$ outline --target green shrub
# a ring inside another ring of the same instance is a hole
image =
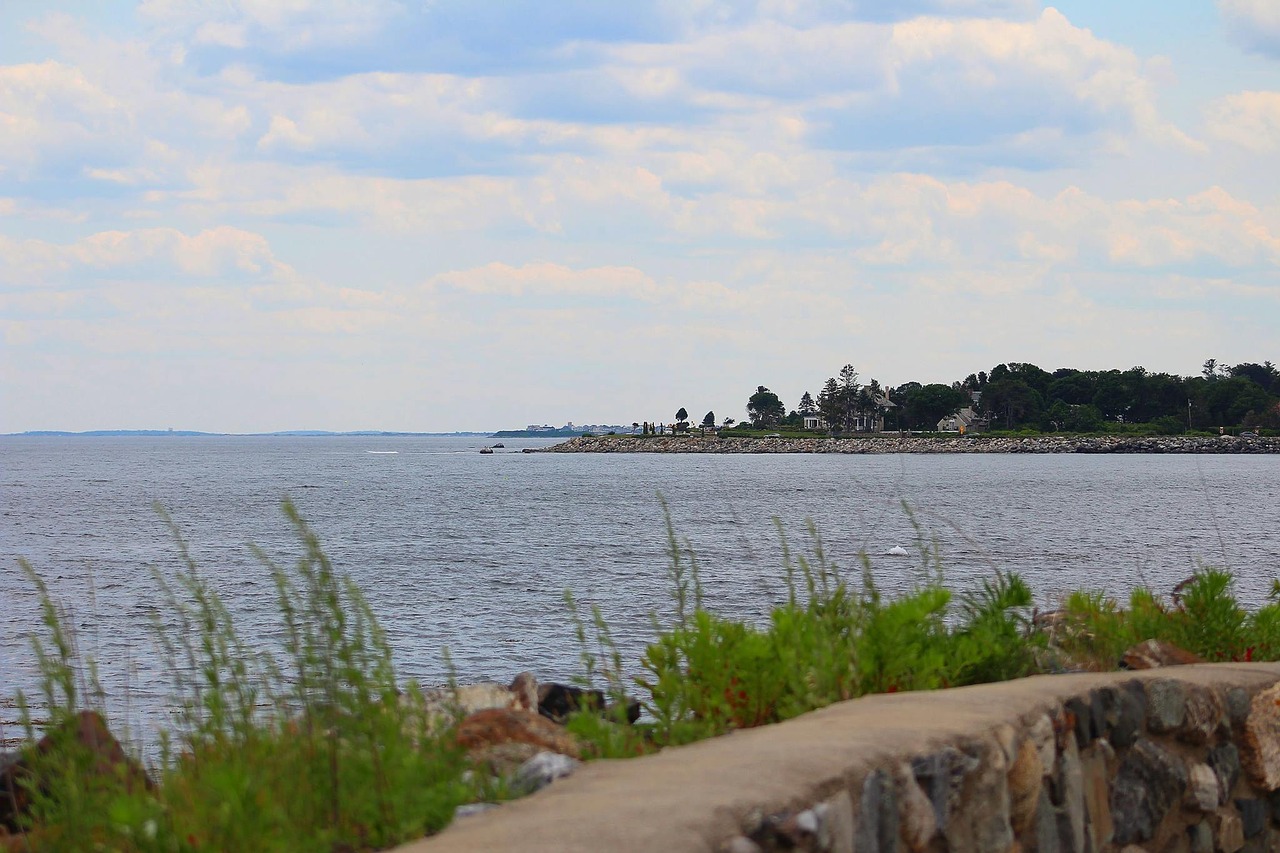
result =
[[[786,602],[773,609],[766,624],[756,625],[718,615],[705,608],[696,558],[687,542],[679,542],[664,502],[674,613],[673,623],[664,627],[655,619],[655,638],[639,661],[643,672],[633,682],[644,691],[644,704],[653,722],[641,726],[645,743],[657,746],[682,743],[732,730],[778,722],[832,703],[867,693],[923,689],[1015,677],[1033,672],[1038,645],[1030,624],[1031,590],[1017,575],[999,575],[963,599],[952,627],[952,594],[942,584],[937,549],[921,545],[921,580],[914,589],[888,600],[875,585],[864,555],[862,585],[852,588],[825,555],[820,536],[810,523],[807,553],[793,556],[785,536],[781,536]],[[607,646],[607,627],[595,609],[593,623],[599,651],[592,651],[587,629],[569,598],[589,683]],[[599,746],[601,754],[618,754],[616,730],[603,731],[612,740]],[[615,659],[610,691],[620,687],[620,663]],[[594,724],[583,723],[579,732],[590,739]],[[633,741],[622,748],[637,750]]]
[[[184,568],[171,578],[156,575],[166,620],[156,614],[153,625],[178,709],[177,728],[164,734],[154,787],[138,785],[125,768],[108,769],[66,732],[79,711],[103,699],[92,661],[81,662],[65,617],[34,570],[21,564],[40,594],[45,635],[32,638],[53,748],[27,757],[35,766],[30,827],[38,828],[40,850],[83,849],[85,838],[101,849],[136,851],[373,849],[388,846],[441,829],[462,801],[503,796],[496,783],[475,781],[447,726],[430,719],[419,690],[400,694],[386,636],[357,586],[335,572],[314,533],[288,502],[285,511],[301,546],[300,559],[288,570],[261,556],[274,581],[284,640],[278,652],[254,654],[238,633],[231,614],[201,574],[180,534],[173,530]],[[793,554],[779,523],[786,600],[760,625],[718,615],[707,608],[698,560],[688,542],[679,539],[664,501],[673,613],[640,657],[641,675],[629,680],[611,631],[598,606],[585,619],[571,595],[565,597],[580,647],[583,686],[604,688],[614,713],[579,712],[567,724],[596,757],[627,757],[741,728],[779,722],[831,703],[869,693],[939,688],[1014,678],[1033,673],[1051,644],[1061,667],[1112,668],[1127,647],[1150,638],[1169,641],[1209,660],[1280,660],[1280,582],[1274,582],[1269,603],[1250,612],[1238,602],[1230,572],[1203,568],[1165,599],[1142,586],[1131,591],[1125,607],[1102,593],[1083,590],[1068,594],[1049,634],[1031,621],[1032,591],[1020,576],[998,572],[957,597],[944,585],[940,552],[915,522],[921,567],[914,586],[890,597],[878,588],[863,554],[861,583],[851,585],[828,557],[812,522],[803,554]],[[641,687],[648,719],[632,727],[624,718],[628,688]],[[28,740],[37,736],[27,696],[17,698]]]
[[[1228,571],[1204,568],[1183,583],[1170,601],[1165,601],[1148,588],[1138,587],[1131,591],[1127,609],[1122,609],[1116,601],[1099,593],[1076,592],[1067,597],[1062,610],[1065,622],[1055,637],[1056,644],[1078,665],[1099,669],[1113,669],[1126,649],[1151,638],[1171,643],[1210,661],[1280,660],[1280,605],[1275,602],[1277,591],[1273,590],[1271,603],[1250,612],[1241,605],[1234,592],[1234,579]]]
[[[1249,645],[1249,628],[1247,615],[1234,596],[1234,581],[1229,572],[1207,569],[1196,574],[1181,596],[1181,606],[1167,612],[1172,627],[1170,640],[1210,661],[1243,660]]]
[[[969,684],[1001,681],[1028,675],[1036,669],[1036,652],[1045,645],[1045,637],[1033,629],[1030,617],[1033,600],[1031,589],[1021,577],[1015,574],[998,573],[991,579],[984,579],[977,591],[964,594],[961,604],[962,620],[960,628],[954,632],[956,651],[954,662],[957,682]]]
[[[133,851],[370,849],[390,846],[443,828],[458,805],[478,795],[475,785],[466,781],[468,765],[446,730],[431,733],[426,711],[415,690],[400,698],[387,639],[362,594],[350,580],[336,574],[313,532],[288,502],[283,506],[303,549],[291,571],[271,565],[285,637],[283,659],[250,653],[218,595],[201,576],[182,539],[175,534],[185,566],[172,583],[157,574],[165,607],[177,625],[171,631],[157,615],[153,622],[166,666],[173,679],[173,702],[179,709],[177,731],[162,735],[162,757],[151,789],[129,784],[122,774],[92,772],[96,758],[74,741],[57,737],[48,751],[26,750],[35,770],[28,779],[33,805],[27,826],[39,832],[39,850],[85,849],[87,839],[103,849]],[[83,684],[94,684],[92,661],[81,667],[65,623],[42,581],[24,565],[38,589],[51,644],[33,638],[50,732],[75,716],[82,706]],[[26,696],[18,695],[29,740],[36,737]]]

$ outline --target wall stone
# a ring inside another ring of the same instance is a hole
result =
[[[1186,666],[1138,673],[1037,677],[1006,684],[856,699],[773,727],[749,730],[630,762],[592,762],[544,791],[478,815],[408,848],[423,853],[469,850],[646,850],[751,853],[786,850],[844,853],[1206,853],[1280,850],[1280,664]]]

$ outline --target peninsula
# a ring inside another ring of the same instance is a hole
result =
[[[1263,454],[1280,453],[1280,437],[1194,436],[1047,435],[1041,436],[926,436],[885,434],[842,438],[703,436],[586,436],[527,452],[583,453],[790,453],[871,454],[926,453],[940,454],[967,453],[1038,454],[1059,453],[1228,454]]]

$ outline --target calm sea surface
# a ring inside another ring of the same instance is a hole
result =
[[[1227,565],[1238,573],[1243,597],[1259,602],[1280,570],[1280,456],[906,455],[902,456],[521,454],[518,449],[548,442],[506,439],[507,450],[481,456],[484,439],[407,437],[47,438],[0,437],[0,698],[33,683],[27,635],[38,623],[37,601],[16,560],[27,557],[71,612],[82,648],[97,657],[108,692],[141,709],[163,700],[147,619],[158,598],[151,566],[167,572],[177,566],[177,549],[152,503],[166,506],[191,545],[193,555],[230,605],[249,641],[267,643],[276,630],[273,587],[250,542],[285,564],[299,552],[278,506],[287,494],[314,526],[335,564],[360,584],[388,630],[402,675],[437,684],[444,676],[440,649],[449,647],[462,680],[509,677],[526,668],[545,678],[566,678],[577,671],[578,652],[562,600],[564,590],[603,609],[628,660],[635,661],[651,633],[649,613],[669,614],[666,539],[658,493],[666,497],[678,533],[699,555],[708,602],[720,612],[755,618],[784,596],[776,516],[796,549],[805,543],[805,519],[813,519],[835,564],[855,572],[865,551],[883,588],[902,589],[919,577],[920,559],[883,555],[896,544],[914,551],[916,533],[902,503],[941,548],[948,580],[959,589],[997,569],[1021,572],[1049,607],[1055,594],[1079,586],[1122,594],[1141,581],[1165,591],[1202,564]]]

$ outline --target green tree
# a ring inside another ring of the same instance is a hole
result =
[[[1251,379],[1241,376],[1218,379],[1209,383],[1204,396],[1204,403],[1209,415],[1211,425],[1224,426],[1237,426],[1252,412],[1255,416],[1268,410],[1275,400],[1261,387]]]
[[[1012,378],[1019,379],[1025,382],[1040,394],[1042,400],[1053,378],[1051,374],[1034,364],[1030,363],[1009,363]]]
[[[889,392],[889,398],[896,406],[895,413],[898,429],[912,429],[913,417],[911,406],[911,401],[915,392],[924,386],[917,382],[910,382],[902,384]]]
[[[1204,363],[1202,369],[1202,377],[1209,381],[1225,378],[1231,375],[1230,370],[1227,365],[1221,364],[1214,358],[1209,358]]]
[[[934,430],[940,420],[954,414],[968,402],[969,398],[965,391],[940,383],[926,385],[917,385],[907,391],[908,424],[911,429]]]
[[[714,411],[708,411],[702,421],[702,426],[704,429],[709,428],[714,428],[716,423],[716,419]]]
[[[857,370],[850,364],[846,364],[840,370],[838,376],[838,383],[840,406],[840,429],[845,432],[852,431],[855,419],[860,410],[859,395],[860,388]]]
[[[1184,433],[1187,427],[1184,419],[1171,415],[1166,415],[1155,419],[1152,423],[1155,433],[1161,435],[1179,435]]]
[[[747,412],[753,425],[759,427],[770,427],[779,425],[786,414],[785,407],[777,395],[764,386],[758,386],[757,390],[749,399],[747,403]]]
[[[1067,405],[1080,405],[1092,402],[1097,390],[1097,378],[1095,373],[1069,369],[1054,371],[1054,377],[1047,387],[1046,402],[1059,401]]]
[[[1280,402],[1276,402],[1266,410],[1246,416],[1242,424],[1247,427],[1280,430]]]
[[[687,410],[682,406],[677,412],[675,416],[677,422],[679,423],[684,422],[688,420],[688,415]]]
[[[1117,369],[1098,374],[1096,390],[1092,403],[1101,413],[1105,419],[1119,421],[1127,420],[1132,403],[1132,395],[1123,375]]]
[[[885,397],[884,390],[877,380],[873,379],[867,384],[861,387],[857,396],[857,409],[865,424],[875,425],[880,408],[880,401]]]
[[[994,416],[1002,419],[1006,429],[1012,429],[1015,425],[1031,421],[1039,421],[1043,398],[1023,380],[1009,378],[1006,372],[1004,378],[991,380],[982,399],[983,408]],[[992,376],[997,374],[993,369]]]
[[[802,395],[797,410],[800,415],[814,415],[817,411],[817,406],[809,391],[805,391]]]
[[[1165,373],[1144,373],[1142,380],[1142,389],[1138,400],[1131,413],[1133,422],[1153,422],[1166,418],[1176,418],[1185,428],[1186,422],[1186,402],[1188,397],[1185,379]]]
[[[1230,368],[1231,376],[1236,377],[1248,378],[1270,393],[1275,394],[1280,393],[1280,372],[1269,360],[1262,364],[1250,363],[1238,364]]]
[[[818,397],[817,404],[818,410],[825,422],[829,431],[833,432],[839,430],[842,407],[840,396],[840,390],[834,377],[828,379]]]
[[[1104,422],[1100,411],[1089,403],[1071,407],[1065,425],[1066,430],[1077,432],[1097,432],[1102,430]]]

